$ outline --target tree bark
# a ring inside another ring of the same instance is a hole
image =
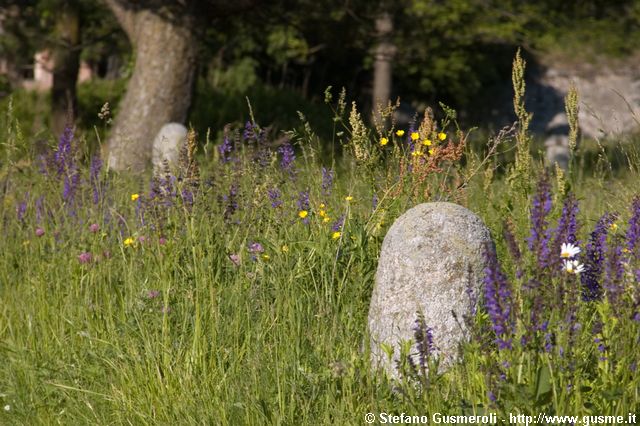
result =
[[[53,49],[53,83],[51,95],[52,114],[51,119],[51,129],[57,137],[61,135],[66,125],[72,125],[75,120],[77,109],[76,86],[80,61],[80,51],[78,47],[80,40],[80,15],[76,3],[72,1],[66,1],[61,3],[61,8],[57,14],[56,19],[55,33],[56,39]]]
[[[197,51],[197,44],[191,29],[189,16],[176,16],[174,20],[166,16],[161,16],[148,9],[127,9],[117,0],[105,0],[129,37],[135,52],[135,66],[108,140],[108,164],[110,169],[140,171],[146,167],[151,157],[153,139],[162,126],[170,121],[184,123],[191,101]]]
[[[392,62],[397,50],[391,39],[391,35],[393,31],[393,22],[390,13],[383,12],[377,18],[375,24],[376,32],[378,43],[375,50],[374,59],[373,94],[373,100],[372,111],[375,122],[381,123],[380,109],[386,107],[390,100],[392,85]]]

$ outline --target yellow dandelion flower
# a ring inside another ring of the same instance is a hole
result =
[[[444,141],[447,137],[447,135],[443,132],[439,132],[437,136],[440,141]]]
[[[300,210],[302,211],[299,211],[298,216],[303,219],[307,217],[308,215],[308,211],[304,210]]]
[[[125,246],[129,246],[133,244],[134,244],[135,241],[134,238],[130,237],[127,237],[123,242]]]
[[[349,195],[350,196],[346,196],[345,199],[345,201],[349,202],[353,200],[353,197]]]
[[[281,247],[281,251],[284,253],[288,253],[289,252],[289,248],[288,245],[284,245]]]
[[[323,223],[327,223],[331,220],[330,217],[327,216],[323,218]]]
[[[415,141],[419,139],[419,133],[417,132],[412,132],[410,136],[411,138],[411,140]]]
[[[333,240],[337,239],[341,237],[341,232],[335,231],[337,232],[333,232],[332,237]]]
[[[388,143],[388,138],[384,137],[380,139],[380,145],[383,146],[387,145]]]
[[[324,210],[320,210],[318,214],[319,214],[319,216],[323,218],[326,217],[326,211]]]
[[[131,201],[135,201],[139,198],[139,194],[135,193],[133,194],[131,194]]]
[[[404,136],[405,132],[404,130],[397,130],[396,133],[396,135],[400,137]]]
[[[432,145],[432,141],[430,139],[426,139],[421,143],[426,146],[430,146]]]

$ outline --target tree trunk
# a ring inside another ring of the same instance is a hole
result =
[[[392,84],[392,62],[397,49],[391,40],[391,35],[393,31],[393,22],[390,14],[383,12],[378,17],[375,24],[378,43],[375,50],[374,61],[373,92],[373,100],[372,111],[375,122],[382,124],[381,121],[380,109],[386,107],[390,100]]]
[[[80,52],[78,45],[80,40],[79,21],[79,11],[74,1],[64,1],[61,6],[61,10],[57,13],[55,31],[56,41],[53,50],[53,83],[51,95],[52,108],[51,121],[51,128],[56,137],[60,136],[67,124],[73,124],[77,111],[76,84],[78,75]]]
[[[197,50],[197,43],[191,31],[191,26],[188,17],[163,17],[146,9],[139,10],[127,9],[116,0],[106,0],[107,4],[115,14],[132,43],[135,53],[135,66],[124,97],[120,105],[108,142],[108,164],[111,169],[140,171],[146,167],[151,157],[153,139],[162,126],[169,122],[185,122],[191,100]]]

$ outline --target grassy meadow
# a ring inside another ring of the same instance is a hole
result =
[[[259,126],[257,116],[217,137],[191,134],[178,166],[155,175],[111,174],[92,151],[100,133],[67,131],[58,141],[40,141],[24,133],[10,109],[4,111],[0,148],[0,227],[0,424],[223,424],[345,424],[364,424],[365,413],[428,415],[494,414],[503,419],[511,414],[593,416],[640,412],[640,379],[636,371],[640,355],[640,213],[637,139],[577,144],[569,170],[545,169],[533,146],[524,109],[517,110],[520,121],[514,128],[472,144],[474,133],[458,128],[451,109],[423,116],[410,128],[365,127],[361,114],[341,94],[326,92],[327,113],[334,123],[333,141],[319,138],[305,119],[282,140]],[[474,333],[461,347],[461,361],[446,371],[439,371],[425,339],[419,365],[410,360],[399,365],[403,379],[395,384],[369,367],[367,317],[379,252],[386,230],[403,211],[421,202],[454,201],[477,213],[490,227],[499,256],[486,273],[485,292],[475,313],[466,319]],[[573,273],[560,258],[559,243],[573,243],[582,250],[575,258],[585,272]],[[524,104],[516,89],[516,106]],[[612,151],[620,158],[612,167]]]

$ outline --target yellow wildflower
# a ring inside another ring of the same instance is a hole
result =
[[[426,146],[430,146],[432,145],[432,141],[430,139],[426,139],[421,143]]]
[[[405,133],[405,131],[403,130],[397,130],[396,133],[397,136],[402,137]]]
[[[428,151],[429,155],[433,155],[434,153],[434,149],[429,149]]]
[[[412,132],[410,136],[411,138],[411,140],[415,141],[419,139],[419,133],[417,132]]]
[[[125,246],[129,246],[133,244],[134,244],[135,240],[131,237],[129,237],[125,239],[123,243],[124,243]]]
[[[133,194],[131,194],[131,201],[135,201],[139,198],[139,194],[135,193]]]
[[[288,253],[289,251],[289,247],[287,245],[283,245],[281,248],[281,251],[284,253]]]
[[[263,260],[267,261],[270,260],[270,256],[267,254],[263,254],[262,256]]]
[[[325,209],[325,207],[326,207],[324,203],[321,203],[319,206],[320,209]]]
[[[323,218],[326,217],[326,211],[324,210],[320,210],[318,214],[319,214],[319,216]]]
[[[445,140],[447,136],[444,132],[439,132],[437,136],[440,141],[444,141]]]
[[[618,227],[617,223],[613,223],[610,225],[610,229],[614,232],[616,232],[618,228]]]
[[[331,220],[330,217],[327,216],[323,218],[323,223],[326,223],[330,221]]]
[[[302,211],[299,211],[298,216],[303,219],[307,217],[308,215],[308,211],[304,210],[300,210]]]
[[[333,232],[332,237],[333,240],[337,239],[341,237],[341,232],[335,231],[337,232]]]
[[[353,197],[349,195],[350,196],[347,196],[346,195],[345,200],[348,202],[353,200]]]
[[[388,138],[384,137],[380,139],[380,145],[383,146],[387,145],[388,143]]]
[[[416,157],[421,156],[424,154],[421,151],[417,150],[416,150],[412,152],[412,156]]]

